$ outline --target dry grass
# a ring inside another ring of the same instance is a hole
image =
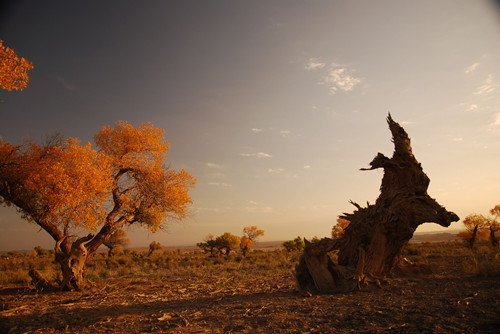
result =
[[[299,257],[300,252],[287,252],[281,249],[276,249],[271,251],[253,250],[247,258],[237,253],[232,253],[227,256],[212,257],[200,251],[163,250],[152,254],[148,257],[146,251],[127,250],[117,255],[109,257],[106,252],[97,252],[87,260],[85,278],[91,282],[120,277],[156,277],[160,279],[174,275],[218,272],[222,274],[226,272],[238,272],[253,276],[252,271],[261,272],[284,272],[291,273]],[[414,263],[429,264],[433,258],[441,258],[445,257],[455,265],[456,270],[466,273],[486,277],[500,275],[500,249],[492,247],[485,242],[478,244],[472,251],[462,242],[458,241],[437,243],[427,242],[416,244],[409,244],[405,251],[404,256]],[[53,252],[38,249],[38,252],[27,253],[11,252],[0,255],[0,285],[29,283],[28,271],[32,268],[37,270],[48,279],[55,280],[59,274],[59,266],[54,260]]]
[[[104,254],[95,254],[89,260],[86,273],[88,288],[80,292],[59,292],[39,293],[29,288],[23,276],[12,280],[10,274],[26,272],[32,265],[49,275],[55,275],[58,269],[50,254],[34,258],[31,254],[3,254],[0,259],[0,267],[5,274],[0,285],[0,332],[27,333],[137,333],[147,332],[168,333],[278,333],[331,332],[348,333],[357,332],[390,333],[423,332],[456,333],[495,332],[500,323],[500,283],[497,277],[492,277],[498,270],[498,251],[482,243],[473,252],[459,243],[435,243],[410,244],[404,256],[431,269],[390,278],[379,288],[344,294],[304,297],[297,292],[292,272],[300,254],[281,251],[253,251],[246,259],[238,254],[215,258],[199,252],[161,251],[146,257],[145,252],[131,251],[109,258]]]

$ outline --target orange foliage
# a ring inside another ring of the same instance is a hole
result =
[[[250,250],[255,240],[264,235],[264,230],[259,230],[257,226],[248,226],[243,229],[244,234],[240,241],[240,248],[242,251],[245,257]]]
[[[33,65],[24,58],[19,58],[17,54],[10,48],[3,45],[3,41],[0,39],[0,84],[1,88],[10,91],[13,89],[18,90],[22,90],[27,87],[29,80],[28,71],[33,69]]]
[[[251,241],[255,241],[259,237],[264,235],[264,230],[259,230],[257,226],[248,226],[243,229],[244,235],[245,236]]]
[[[463,221],[464,226],[465,226],[468,231],[472,232],[475,230],[479,231],[484,228],[488,226],[488,220],[483,215],[479,214],[469,214]]]
[[[94,231],[102,224],[101,231],[88,243],[90,252],[95,251],[112,233],[126,224],[138,223],[146,225],[150,230],[157,231],[167,219],[181,220],[186,216],[188,207],[192,202],[188,193],[195,183],[195,178],[183,170],[176,171],[164,166],[169,146],[162,129],[156,128],[151,123],[142,125],[138,128],[125,122],[119,122],[114,128],[105,127],[94,136],[98,150],[93,149],[90,143],[83,145],[76,139],[69,139],[63,142],[56,139],[53,143],[44,146],[31,143],[19,146],[15,146],[0,139],[0,204],[14,204],[25,218],[36,223],[49,232],[56,241],[69,234],[69,229],[77,227]]]
[[[243,249],[247,250],[251,248],[253,244],[252,240],[246,236],[242,236],[240,240],[240,248]]]
[[[215,239],[216,245],[220,252],[224,254],[229,254],[231,250],[232,250],[240,244],[240,237],[234,235],[226,231],[223,235],[219,236]]]
[[[118,217],[119,224],[135,222],[143,223],[152,231],[158,230],[165,218],[182,219],[186,216],[188,206],[192,203],[188,193],[194,186],[196,180],[184,170],[177,171],[163,167],[170,146],[165,138],[163,129],[155,128],[152,123],[144,124],[137,128],[126,122],[119,121],[114,128],[104,127],[94,138],[100,152],[110,159],[114,185],[113,184],[114,205],[121,208],[120,216],[108,216],[108,223],[113,224]]]
[[[495,207],[490,210],[490,212],[493,216],[498,217],[500,216],[500,205],[496,205]]]
[[[92,149],[90,143],[82,147],[77,139],[70,139],[59,145],[42,146],[34,143],[22,146],[14,146],[4,141],[0,141],[0,160],[7,164],[3,166],[2,171],[11,175],[1,175],[2,179],[12,182],[19,188],[13,198],[7,194],[2,196],[3,200],[8,203],[12,202],[19,208],[25,218],[31,221],[47,223],[62,226],[66,231],[70,225],[82,226],[93,231],[102,222],[105,215],[103,204],[107,198],[110,187],[109,166],[107,159]]]

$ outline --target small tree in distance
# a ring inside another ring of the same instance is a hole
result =
[[[111,234],[108,238],[103,244],[109,249],[108,252],[108,256],[111,256],[115,254],[121,247],[125,247],[129,245],[130,243],[130,239],[126,237],[127,233],[123,230],[118,230]]]
[[[500,231],[500,224],[498,221],[498,217],[500,217],[500,205],[496,205],[495,207],[490,210],[490,214],[494,215],[494,219],[490,222],[489,230],[490,228],[490,240],[493,247],[495,247],[499,244],[495,234],[498,231]]]
[[[485,238],[485,233],[484,229],[488,226],[488,219],[480,214],[471,214],[466,217],[463,222],[464,226],[466,227],[466,231],[459,233],[459,236],[468,241],[470,249],[472,249],[476,240],[479,238]]]
[[[286,241],[283,244],[284,249],[289,252],[296,251],[301,251],[304,247],[304,243],[303,239],[299,236],[296,237],[296,238],[292,240]]]
[[[264,235],[264,230],[260,230],[257,226],[248,226],[243,229],[244,234],[241,239],[240,244],[240,249],[242,250],[243,256],[247,256],[247,255],[251,248],[253,244],[259,237]]]
[[[162,250],[164,247],[158,242],[154,241],[150,243],[149,247],[149,251],[147,255],[149,257],[154,251],[158,250]]]
[[[240,238],[228,232],[227,232],[222,235],[217,237],[215,240],[216,246],[219,251],[222,254],[227,255],[233,250],[240,244]]]
[[[205,253],[210,253],[211,256],[214,256],[216,251],[217,251],[217,243],[215,239],[213,234],[209,234],[204,238],[204,242],[198,243],[197,242],[197,247],[201,248]]]

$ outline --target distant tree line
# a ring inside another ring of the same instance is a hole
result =
[[[244,257],[247,256],[251,249],[254,243],[259,237],[264,235],[264,230],[258,229],[258,226],[248,226],[243,229],[243,236],[241,237],[231,234],[228,231],[217,237],[212,234],[207,235],[204,239],[203,242],[197,243],[197,246],[207,253],[210,253],[211,256],[222,255],[228,255],[231,251],[235,251],[239,247]]]
[[[471,214],[466,217],[463,222],[466,229],[466,231],[458,233],[458,236],[462,239],[468,242],[470,248],[472,249],[476,241],[481,239],[490,241],[493,247],[497,247],[499,243],[496,234],[500,229],[500,224],[498,220],[500,216],[500,205],[497,205],[488,212],[494,217],[486,217],[481,214]]]

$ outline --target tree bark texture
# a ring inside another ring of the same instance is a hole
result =
[[[88,256],[90,254],[84,244],[86,242],[95,237],[91,234],[78,239],[72,243],[70,247],[61,247],[61,244],[65,242],[70,243],[66,236],[64,237],[56,243],[55,255],[55,259],[60,265],[62,273],[62,278],[61,289],[70,291],[74,289],[79,290],[83,287],[84,281],[83,273],[84,271],[84,266]]]
[[[405,247],[419,225],[426,222],[433,222],[445,227],[449,226],[451,222],[460,220],[456,214],[448,211],[426,193],[430,181],[412,152],[409,138],[406,131],[388,115],[387,120],[395,148],[392,158],[387,157],[380,153],[370,162],[370,167],[362,170],[384,169],[380,195],[373,206],[369,202],[365,208],[351,201],[356,208],[354,212],[340,216],[350,222],[341,239],[331,239],[325,238],[316,242],[307,242],[296,269],[295,274],[299,289],[304,292],[317,293],[328,293],[349,291],[370,281],[378,282],[377,278],[381,278],[392,271],[399,262]],[[336,264],[330,257],[331,251],[338,251],[338,261]]]

